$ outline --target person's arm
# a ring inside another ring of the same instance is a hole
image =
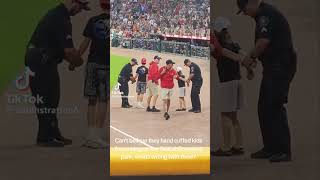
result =
[[[85,37],[81,43],[79,48],[79,52],[81,56],[83,55],[88,48],[91,42],[91,39],[87,37]]]
[[[57,29],[58,37],[62,38],[60,40],[59,38],[60,45],[64,50],[64,59],[69,63],[73,65],[71,66],[77,67],[81,66],[83,64],[83,60],[78,50],[75,49],[74,46],[72,35],[72,26],[70,22],[66,21],[65,21],[63,22],[62,22],[61,26],[62,27]]]
[[[245,58],[243,62],[243,65],[247,67],[250,67],[254,61],[252,60],[259,57],[263,54],[270,44],[272,38],[273,26],[273,21],[271,17],[267,16],[261,16],[257,21],[257,38],[255,46],[249,53]]]

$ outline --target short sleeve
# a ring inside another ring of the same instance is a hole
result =
[[[272,30],[273,30],[272,28],[273,24],[272,26],[272,21],[271,17],[267,16],[262,16],[257,19],[257,39],[265,38],[271,40],[272,34]]]
[[[88,21],[83,33],[83,36],[88,38],[92,38],[92,32],[93,26],[92,28],[93,25],[91,24],[93,24],[91,19]]]

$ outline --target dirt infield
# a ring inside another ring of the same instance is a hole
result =
[[[150,138],[154,139],[161,138],[198,138],[203,140],[203,143],[197,145],[197,146],[208,147],[210,143],[210,131],[209,127],[210,111],[210,64],[209,60],[190,58],[190,60],[198,64],[201,69],[204,81],[201,93],[202,113],[197,114],[186,112],[176,112],[175,110],[179,108],[177,80],[175,81],[174,94],[171,100],[170,113],[171,117],[169,121],[165,121],[163,117],[163,113],[148,113],[143,109],[132,108],[130,109],[121,109],[121,98],[117,98],[115,97],[111,98],[111,126],[116,129],[111,129],[111,146],[128,146],[127,144],[115,144],[113,139],[123,136],[122,131],[138,139]],[[122,56],[138,58],[140,62],[143,57],[147,58],[148,62],[151,62],[154,56],[158,55],[162,57],[159,67],[164,66],[167,59],[171,59],[176,63],[174,66],[175,68],[179,66],[183,68],[184,75],[189,76],[189,68],[183,66],[183,62],[186,57],[170,54],[160,54],[156,52],[137,50],[133,50],[117,48],[112,48],[111,50],[112,54]],[[136,101],[136,84],[130,84],[129,103],[134,105]],[[191,101],[190,99],[191,83],[189,88],[187,88],[186,98],[187,109],[191,109]],[[162,109],[162,101],[159,95],[157,103],[157,108]],[[196,146],[192,144],[171,144],[171,146]],[[170,146],[170,144],[164,144],[155,145],[158,146]],[[147,97],[145,94],[144,100],[144,104],[146,107],[146,101]],[[133,67],[133,72],[134,74],[137,67]],[[131,144],[130,146],[135,146],[138,144]]]

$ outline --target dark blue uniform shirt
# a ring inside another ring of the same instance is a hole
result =
[[[281,12],[273,6],[266,3],[261,3],[258,13],[255,19],[256,23],[255,39],[256,41],[261,38],[265,38],[270,40],[270,44],[262,55],[258,57],[261,61],[264,68],[264,74],[274,76],[286,76],[291,73],[295,71],[296,65],[296,56],[293,45],[291,32],[290,27],[288,22]]]
[[[56,64],[61,63],[64,57],[64,48],[73,48],[74,46],[72,36],[72,26],[69,13],[67,9],[64,4],[61,4],[56,7],[48,12],[41,20],[37,26],[33,34],[29,43],[28,48],[32,48],[41,49],[41,52],[47,56],[48,64]]]

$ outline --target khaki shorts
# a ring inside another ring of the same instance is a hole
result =
[[[220,112],[235,112],[241,109],[244,105],[244,94],[242,85],[240,81],[238,80],[233,80],[235,81],[224,82],[219,84],[218,93],[219,91],[219,97],[218,95],[219,103],[219,108]]]
[[[163,100],[170,99],[172,97],[173,93],[173,89],[162,88],[161,91],[161,97]]]
[[[149,96],[157,96],[158,94],[158,85],[154,83],[150,80],[147,82],[148,91],[147,92]]]

